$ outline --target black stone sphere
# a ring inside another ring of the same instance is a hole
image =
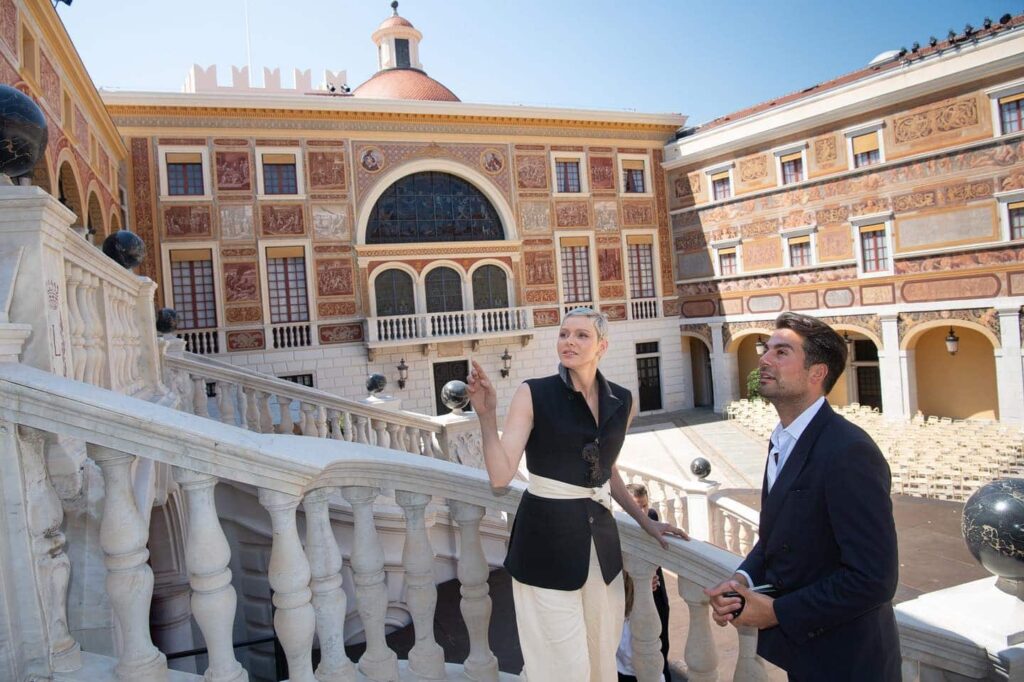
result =
[[[102,252],[126,269],[132,269],[141,263],[146,255],[146,246],[144,241],[137,235],[127,230],[120,230],[106,237],[103,243]]]
[[[1024,478],[1008,478],[994,481],[983,486],[968,499],[963,511],[962,530],[968,549],[984,568],[996,576],[1013,580],[1024,580]]]
[[[366,385],[367,391],[372,395],[378,394],[382,392],[386,386],[387,380],[383,374],[373,373],[367,378]]]
[[[177,314],[175,310],[171,308],[163,308],[157,311],[156,320],[156,328],[159,333],[164,334],[169,334],[177,331]]]
[[[0,173],[14,178],[29,174],[43,156],[48,140],[48,132],[46,120],[40,108],[31,98],[20,91],[7,85],[0,85]]]
[[[468,387],[466,383],[460,380],[451,380],[442,387],[441,396],[442,403],[451,410],[462,409],[469,403]]]
[[[702,457],[698,457],[691,461],[690,469],[693,474],[703,481],[711,472],[711,465],[709,461]]]

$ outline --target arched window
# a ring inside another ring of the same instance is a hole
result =
[[[415,297],[412,277],[404,271],[392,268],[383,272],[375,279],[374,284],[377,316],[407,315],[415,313]]]
[[[472,278],[474,309],[478,310],[485,309],[503,308],[508,307],[509,303],[507,280],[506,274],[500,267],[493,265],[485,265],[474,271]]]
[[[367,226],[366,244],[498,240],[505,238],[501,223],[496,210],[481,191],[462,178],[444,172],[428,171],[409,175],[400,179],[384,191],[372,209]]]
[[[426,290],[426,305],[428,313],[459,311],[463,310],[462,289],[462,280],[458,273],[450,267],[438,267],[428,273],[425,280]]]

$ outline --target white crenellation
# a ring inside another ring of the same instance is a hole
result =
[[[322,81],[314,91],[311,69],[301,70],[293,68],[293,79],[291,87],[285,87],[282,83],[281,68],[263,68],[264,86],[256,86],[250,82],[250,70],[248,66],[231,66],[231,85],[219,85],[218,80],[217,65],[212,65],[206,68],[194,63],[187,73],[182,92],[192,94],[207,93],[302,94],[320,91],[329,91],[333,85],[340,93],[343,86],[347,84],[347,70],[332,71],[324,69]]]

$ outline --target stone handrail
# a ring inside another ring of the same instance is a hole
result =
[[[712,516],[712,543],[744,557],[759,539],[759,512],[734,499],[718,494],[710,497]]]
[[[451,449],[446,427],[451,419],[433,418],[411,412],[397,411],[342,398],[330,393],[259,373],[208,357],[180,352],[180,348],[169,345],[163,361],[168,372],[167,383],[175,385],[180,395],[188,396],[182,408],[198,416],[210,417],[206,388],[207,383],[215,383],[217,414],[220,421],[262,433],[293,433],[297,430],[303,435],[355,442],[447,459]],[[279,413],[276,422],[270,404],[270,396],[276,397]],[[293,418],[292,402],[297,403],[298,420]]]
[[[382,488],[393,489],[407,520],[405,565],[417,640],[406,665],[416,678],[443,679],[444,658],[431,630],[436,593],[430,574],[433,552],[422,526],[422,512],[433,498],[448,506],[462,538],[458,572],[462,585],[462,608],[470,638],[470,652],[463,669],[472,680],[498,680],[497,662],[486,640],[491,607],[487,583],[488,569],[480,544],[479,522],[487,508],[513,513],[523,490],[520,485],[493,491],[484,472],[457,464],[361,444],[304,438],[299,448],[295,436],[255,433],[57,376],[20,364],[0,365],[0,419],[19,427],[82,440],[102,472],[106,491],[99,537],[108,569],[107,590],[122,633],[117,673],[120,680],[165,680],[166,659],[150,640],[148,623],[153,579],[147,560],[148,527],[132,493],[130,469],[137,458],[170,465],[184,492],[190,517],[184,552],[193,592],[193,614],[209,648],[208,679],[241,680],[246,677],[233,652],[231,638],[236,598],[231,582],[230,551],[216,511],[213,489],[221,479],[256,486],[261,504],[269,512],[274,532],[268,575],[273,592],[275,631],[287,658],[291,681],[315,682],[310,655],[315,631],[322,645],[318,677],[351,679],[352,663],[345,655],[340,631],[346,610],[339,550],[330,527],[328,504],[339,495],[353,507],[354,546],[351,562],[358,611],[364,625],[368,647],[358,663],[359,672],[373,680],[398,680],[398,661],[384,639],[386,600],[381,544],[373,522],[373,504]],[[700,588],[730,575],[738,560],[732,555],[706,543],[672,541],[663,549],[620,512],[617,517],[627,569],[644,585],[659,564],[679,576],[680,593],[689,608],[690,624],[685,656],[691,680],[718,680],[717,653],[712,640],[709,607]],[[639,590],[632,620],[634,658],[639,680],[652,681],[661,678],[660,630],[651,591]],[[755,655],[756,632],[741,631],[735,680],[766,680],[763,664]],[[297,508],[302,503],[306,517],[305,548],[297,530]]]
[[[451,338],[482,337],[532,329],[532,307],[510,307],[503,308],[426,313],[417,313],[405,315],[373,317],[367,319],[368,342],[372,343],[403,342]]]

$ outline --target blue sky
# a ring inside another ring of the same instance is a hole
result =
[[[958,30],[1020,9],[1005,2],[985,0],[861,0],[855,3],[830,0],[718,0],[710,3],[679,0],[402,0],[399,11],[424,34],[420,57],[426,71],[452,89],[463,101],[683,113],[692,125],[860,68],[878,53]],[[217,64],[222,82],[230,79],[230,66],[246,64],[245,0],[176,0],[172,2],[108,0],[77,0],[71,7],[59,5],[60,14],[97,86],[177,92],[191,63]],[[248,0],[253,68],[260,82],[263,66],[280,67],[285,84],[290,84],[292,68],[312,69],[315,86],[325,69],[347,69],[352,88],[376,71],[376,53],[369,36],[392,10],[384,0]]]

